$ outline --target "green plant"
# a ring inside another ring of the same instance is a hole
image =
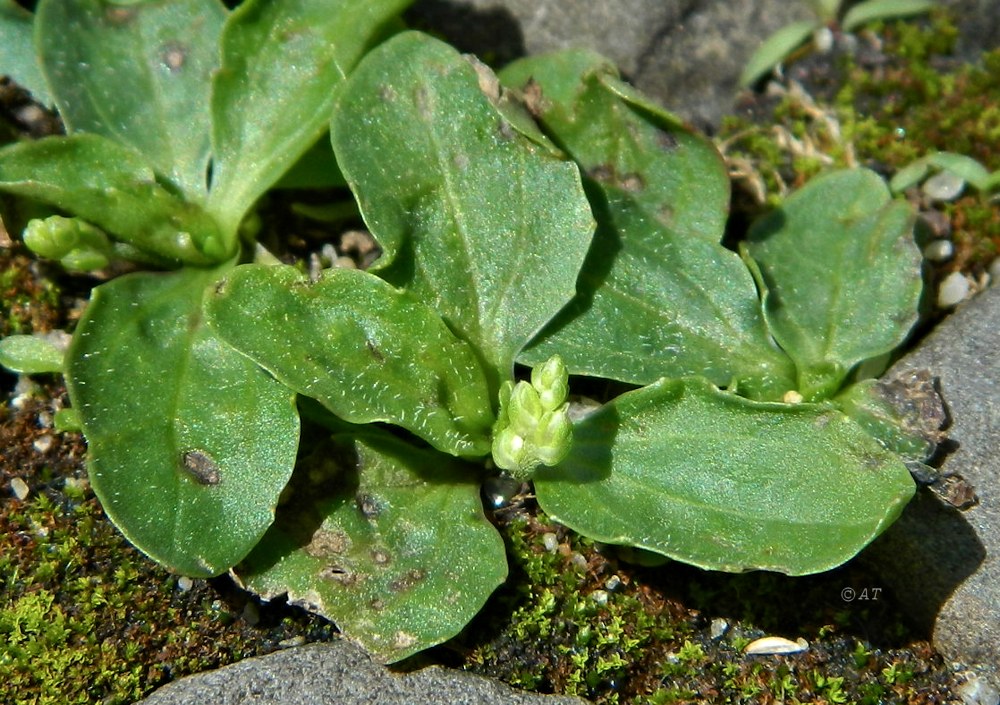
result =
[[[499,469],[532,482],[543,510],[583,534],[719,570],[768,569],[797,575],[828,569],[849,559],[893,521],[915,489],[905,465],[926,459],[936,437],[900,409],[900,385],[871,380],[916,321],[921,282],[912,211],[870,170],[847,170],[817,178],[752,228],[738,255],[721,245],[729,193],[725,168],[715,148],[621,81],[604,58],[578,50],[516,62],[499,76],[438,40],[398,29],[391,18],[406,2],[278,2],[247,2],[230,14],[212,0],[115,6],[95,0],[42,1],[34,22],[42,70],[71,134],[0,150],[0,189],[46,202],[74,216],[28,225],[26,242],[71,267],[99,266],[124,258],[159,270],[124,275],[96,288],[62,366],[89,445],[90,479],[110,518],[147,555],[182,574],[209,576],[229,571],[265,598],[281,595],[329,617],[381,659],[393,662],[455,635],[507,575],[503,543],[483,512],[478,485]],[[313,277],[274,261],[240,225],[258,197],[276,183],[328,126],[333,150],[319,179],[346,182],[383,253],[369,271],[330,268]],[[570,373],[636,387],[571,425]],[[331,429],[330,438],[297,452],[300,414]],[[530,381],[515,381],[515,363],[532,368]],[[25,363],[52,358],[29,345]]]
[[[853,5],[844,13],[844,0],[808,0],[815,18],[792,23],[783,27],[767,38],[751,56],[740,77],[739,84],[744,87],[750,86],[767,74],[819,31],[830,25],[837,24],[846,32],[851,32],[868,23],[879,20],[904,17],[927,12],[935,6],[934,0],[866,0]]]

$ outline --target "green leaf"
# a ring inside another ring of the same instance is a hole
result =
[[[936,6],[935,0],[868,0],[853,6],[845,15],[842,24],[843,30],[851,32],[863,25],[876,20],[904,17],[928,12]]]
[[[130,5],[110,4],[103,0],[44,0],[39,4],[37,40],[45,72],[56,97],[56,104],[69,132],[100,133],[142,153],[155,171],[181,190],[190,201],[204,201],[210,145],[209,81],[218,64],[218,40],[227,11],[218,0],[171,0]]]
[[[214,164],[210,200],[212,212],[218,216],[226,231],[235,231],[240,221],[256,200],[325,132],[336,88],[365,52],[397,27],[394,18],[413,0],[246,0],[230,15],[222,36],[222,66],[215,79],[212,100]]]
[[[590,51],[572,50],[514,61],[500,73],[504,84],[520,89],[529,108],[536,114],[544,129],[580,166],[582,171],[610,191],[625,191],[648,215],[681,237],[700,237],[718,243],[723,235],[728,210],[730,186],[725,164],[711,141],[683,127],[678,120],[618,78],[618,72],[608,60]]]
[[[128,274],[96,288],[75,335],[67,359],[67,380],[72,406],[80,412],[89,449],[88,472],[94,489],[109,517],[129,540],[155,560],[180,573],[196,576],[219,575],[245,556],[270,526],[278,497],[292,473],[298,438],[298,420],[293,393],[220,339],[202,322],[202,297],[220,273],[214,270],[187,269],[169,274]]]
[[[11,145],[0,150],[0,189],[48,203],[89,221],[111,234],[143,251],[176,263],[199,265],[216,263],[232,256],[235,243],[223,243],[214,221],[196,205],[185,202],[156,183],[152,169],[138,153],[107,138],[92,134],[79,134],[69,137],[54,137]]]
[[[34,30],[33,15],[12,0],[0,0],[0,36],[4,37],[0,45],[0,75],[8,76],[21,86],[31,92],[34,99],[40,103],[51,106],[53,102],[49,89],[38,62],[35,50],[33,36]]]
[[[916,321],[921,290],[921,256],[913,238],[914,212],[905,201],[893,201],[882,178],[867,169],[837,171],[814,179],[787,199],[782,206],[753,225],[748,237],[747,250],[758,264],[764,287],[765,316],[776,340],[793,359],[799,370],[799,390],[808,400],[834,394],[854,364],[891,351],[904,341]]]
[[[817,20],[806,20],[792,23],[783,27],[770,36],[754,51],[740,75],[738,83],[740,87],[746,88],[752,85],[786,59],[795,49],[804,44],[815,31],[822,26],[822,22]]]
[[[487,363],[492,392],[511,374],[515,354],[575,294],[575,281],[591,239],[593,224],[575,164],[562,161],[512,128],[481,90],[476,67],[450,46],[418,33],[403,33],[368,55],[339,93],[331,129],[334,150],[369,227],[385,252],[375,266],[384,278],[434,306],[457,333],[473,344]]]
[[[850,558],[893,522],[915,490],[904,464],[841,412],[828,405],[760,403],[718,390],[702,379],[667,380],[621,396],[576,426],[572,452],[560,466],[540,469],[533,480],[540,505],[550,517],[593,539],[650,550],[703,568],[730,571],[763,569],[798,575],[831,569]]]
[[[337,435],[334,446],[321,446],[293,478],[288,509],[279,508],[277,522],[237,571],[246,586],[268,599],[287,592],[289,601],[332,619],[348,638],[358,642],[380,661],[394,662],[446,640],[458,633],[477,613],[493,590],[505,580],[507,571],[503,540],[483,514],[475,468],[429,450],[422,451],[384,435],[367,434],[356,439]]]
[[[943,170],[948,171],[964,180],[979,190],[988,190],[990,173],[978,160],[965,155],[948,152],[937,152],[927,156],[927,163]]]
[[[341,418],[353,423],[390,422],[412,431],[442,451],[456,455],[476,456],[489,453],[492,416],[485,377],[471,346],[454,336],[434,310],[365,271],[330,268],[314,283],[290,266],[247,265],[236,268],[217,289],[207,308],[210,323],[220,336],[298,393],[317,399]]]
[[[0,365],[12,371],[23,374],[62,373],[64,353],[52,342],[41,337],[32,335],[12,335],[0,340]]]
[[[776,399],[795,386],[795,372],[790,360],[771,340],[760,311],[760,304],[752,277],[736,254],[707,239],[676,235],[648,217],[629,195],[592,185],[588,188],[599,227],[578,284],[579,294],[517,359],[524,364],[539,364],[555,353],[561,355],[572,373],[609,378],[644,385],[663,377],[704,376],[721,387],[735,384],[741,393],[754,397]]]

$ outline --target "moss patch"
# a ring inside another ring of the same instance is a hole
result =
[[[796,578],[764,573],[733,575],[710,573],[673,563],[647,569],[623,562],[615,549],[586,540],[551,522],[529,501],[497,516],[510,553],[512,579],[457,641],[435,651],[434,656],[456,664],[455,651],[461,653],[463,667],[533,690],[581,695],[601,704],[825,702],[832,703],[922,703],[948,700],[957,677],[921,636],[910,633],[890,596],[853,565],[818,576]],[[806,639],[810,647],[802,653],[784,656],[748,656],[743,650],[753,640],[767,634]],[[854,600],[843,599],[844,587],[854,588]]]

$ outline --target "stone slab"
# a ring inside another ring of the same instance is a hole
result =
[[[862,555],[892,590],[918,624],[932,634],[934,646],[947,658],[982,668],[995,688],[1000,688],[1000,286],[994,286],[968,302],[941,324],[911,353],[897,363],[889,374],[928,368],[938,379],[953,422],[948,435],[956,447],[942,460],[942,471],[960,475],[973,486],[979,503],[963,512],[955,509],[924,489],[905,510],[901,518]]]
[[[434,666],[406,674],[397,674],[375,663],[359,648],[346,641],[301,646],[250,659],[213,671],[187,677],[171,683],[156,691],[136,705],[309,705],[498,705],[586,705],[586,701],[575,697],[537,695],[520,692],[498,682],[469,673]]]

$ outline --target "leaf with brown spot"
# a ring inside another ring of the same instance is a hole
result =
[[[380,661],[394,662],[455,636],[472,618],[507,574],[505,551],[500,535],[483,514],[475,469],[432,450],[419,450],[377,430],[355,438],[343,435],[333,437],[337,450],[324,449],[320,454],[350,459],[335,471],[339,481],[319,486],[309,478],[314,473],[307,463],[298,467],[292,481],[290,501],[279,509],[275,524],[236,572],[248,588],[268,598],[287,593],[290,603],[308,603],[309,608],[334,621],[347,637],[360,643]],[[379,498],[379,512],[368,512],[361,506],[372,498]],[[327,537],[343,537],[333,550]]]

